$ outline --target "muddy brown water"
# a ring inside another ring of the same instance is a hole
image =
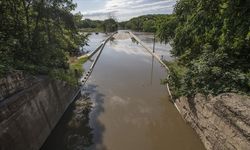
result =
[[[184,122],[176,109],[169,100],[169,96],[165,86],[161,84],[161,80],[165,78],[166,74],[165,70],[148,52],[135,42],[130,39],[126,32],[120,31],[113,41],[108,42],[87,84],[82,91],[82,96],[71,105],[45,143],[41,149],[44,150],[140,150],[204,150],[202,143],[191,127]],[[102,39],[107,37],[103,34],[91,34],[88,49],[94,49]],[[92,103],[91,108],[86,109],[86,96],[88,101]],[[84,65],[84,68],[88,68],[91,63],[91,60]],[[164,45],[158,43],[157,47],[161,47],[164,52]],[[165,50],[168,55],[170,49],[167,45]]]

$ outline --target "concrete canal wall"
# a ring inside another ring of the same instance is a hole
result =
[[[77,88],[70,86],[64,82],[60,81],[51,80],[45,77],[32,77],[23,75],[21,72],[16,72],[0,80],[0,91],[1,89],[0,98],[0,150],[38,150],[42,145],[53,129],[65,111],[72,101],[73,97],[77,90]]]
[[[185,96],[175,101],[178,107],[181,114],[186,121],[193,127],[200,137],[205,146],[209,150],[249,150],[250,146],[250,97],[236,94],[232,93],[227,93],[214,97],[205,97],[204,95],[198,94],[192,99],[187,99]]]

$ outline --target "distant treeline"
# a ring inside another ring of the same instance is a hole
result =
[[[160,27],[165,21],[170,19],[172,16],[173,15],[168,15],[158,14],[156,15],[146,15],[133,18],[128,21],[121,22],[119,23],[119,27],[122,29],[128,29],[136,31],[147,32],[155,32],[160,29]]]
[[[97,31],[108,32],[112,32],[117,31],[118,27],[118,23],[115,19],[111,18],[105,20],[104,21],[98,20],[93,20],[89,19],[79,20],[78,28],[83,29],[84,32],[84,29],[91,29],[88,31]],[[82,15],[79,13],[78,12],[75,16],[79,17],[77,18],[82,18]]]
[[[116,20],[112,18],[104,20],[105,21],[97,20],[86,19],[79,21],[80,23],[78,27],[82,29],[93,29],[93,31],[113,32],[114,31],[118,30],[118,26],[120,30],[121,29],[128,29],[136,31],[147,32],[155,32],[160,29],[160,28],[164,23],[166,20],[170,20],[173,16],[174,15],[169,15],[160,14],[156,15],[149,15],[141,16],[133,18],[128,21],[121,22],[117,22]],[[75,15],[81,16],[81,14],[79,13]]]

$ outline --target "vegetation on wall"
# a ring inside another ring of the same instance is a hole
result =
[[[225,92],[243,92],[249,94],[250,90],[250,8],[250,2],[246,0],[181,0],[177,2],[174,11],[174,15],[161,24],[158,29],[158,34],[162,41],[169,42],[173,45],[172,54],[179,58],[173,63],[169,63],[172,73],[171,72],[169,82],[175,92],[175,97],[184,96],[191,96],[196,93],[213,94],[217,95],[217,94]]]
[[[85,45],[87,37],[83,34],[79,34],[78,28],[81,18],[78,16],[74,16],[71,12],[75,7],[71,0],[53,0],[55,1],[47,0],[1,0],[0,3],[0,72],[1,76],[8,71],[14,69],[23,70],[30,73],[37,74],[48,74],[57,70],[64,70],[65,73],[69,70],[68,57],[77,55],[79,51],[79,47]]]

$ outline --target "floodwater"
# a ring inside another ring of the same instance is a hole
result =
[[[184,122],[175,107],[169,100],[169,96],[165,86],[161,84],[161,80],[166,77],[165,69],[148,52],[135,42],[130,39],[129,34],[123,31],[119,31],[114,40],[107,43],[95,68],[87,84],[82,91],[82,96],[72,104],[43,146],[41,150],[136,150],[204,150],[202,143],[191,127]],[[107,36],[103,34],[91,34],[90,39],[89,48],[93,45],[97,47],[98,43]],[[86,70],[92,62],[89,60],[84,66]],[[165,50],[168,56],[171,47],[166,46]]]
[[[155,53],[161,58],[165,60],[171,61],[174,60],[174,59],[171,54],[170,50],[172,49],[169,43],[165,44],[164,42],[160,43],[156,37],[155,40],[156,38],[155,49]],[[154,35],[150,33],[140,32],[133,32],[139,39],[145,43],[149,48],[153,49]]]

